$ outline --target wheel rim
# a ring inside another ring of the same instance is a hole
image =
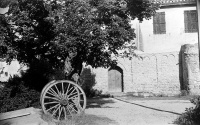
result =
[[[51,81],[45,85],[43,89],[42,90],[41,94],[40,95],[40,104],[42,104],[42,101],[43,95],[47,87],[48,87],[55,82],[57,81],[55,80],[53,80]]]
[[[84,111],[84,110],[86,106],[86,97],[84,92],[81,87],[74,83],[74,82],[66,80],[62,80],[60,81],[56,81],[47,86],[43,91],[41,95],[41,102],[42,108],[45,114],[50,114],[53,118],[54,120],[59,121],[67,119],[70,115],[70,117],[74,115],[79,114]]]

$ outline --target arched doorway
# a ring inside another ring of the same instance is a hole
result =
[[[112,67],[111,67],[108,72],[108,88],[109,92],[123,92],[123,71],[120,67],[116,66]]]

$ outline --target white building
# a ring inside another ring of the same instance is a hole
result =
[[[197,19],[196,4],[196,0],[153,0],[151,1],[157,2],[161,4],[161,8],[160,9],[156,11],[156,15],[154,16],[149,20],[144,20],[143,22],[139,22],[136,18],[136,20],[132,21],[133,26],[136,30],[136,32],[137,38],[135,39],[138,49],[145,53],[158,53],[167,52],[180,51],[180,49],[181,45],[188,44],[193,44],[198,42],[198,30]]]

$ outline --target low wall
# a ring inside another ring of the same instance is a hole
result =
[[[124,92],[146,92],[163,95],[168,95],[168,96],[180,94],[180,90],[179,71],[179,52],[171,52],[171,53],[149,54],[142,54],[138,56],[140,57],[133,57],[132,59],[124,58],[117,58],[118,62],[118,66],[123,70],[123,82]],[[96,80],[97,84],[96,84],[95,88],[100,89],[101,89],[105,92],[108,92],[108,69],[98,68],[97,69],[93,69],[93,72],[96,73]]]
[[[136,57],[131,60],[132,62],[132,82],[128,81],[124,81],[125,85],[123,86],[127,86],[127,87],[126,91],[133,92],[131,91],[138,92],[149,92],[160,95],[169,95],[167,96],[175,95],[180,93],[179,71],[179,53],[177,52],[173,52],[169,53],[151,54],[138,55],[142,57],[138,58]]]

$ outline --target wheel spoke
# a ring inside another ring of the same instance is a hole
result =
[[[72,86],[67,93],[71,91],[74,87]]]
[[[77,104],[76,106],[79,112],[81,112],[83,108],[82,108],[80,104]]]
[[[55,101],[51,102],[47,102],[43,104],[45,105],[50,104],[58,103],[60,102],[56,102]]]
[[[52,99],[58,101],[59,101],[59,99],[54,97],[45,96],[44,98]]]
[[[63,81],[62,84],[62,95],[64,95],[64,90]]]
[[[69,84],[66,91],[65,95],[67,95],[69,88],[71,84]]]
[[[67,109],[72,116],[72,113],[67,105]]]
[[[78,96],[78,93],[76,92],[69,95],[69,96],[73,97],[76,96],[74,97]]]
[[[58,110],[60,108],[60,104],[56,109],[56,110],[53,111],[52,116],[54,116],[54,115]]]
[[[78,99],[74,99],[70,100],[73,102],[70,103],[77,104],[78,103]]]
[[[76,96],[70,96],[72,97],[68,98],[68,100],[73,99],[71,100],[78,98],[78,95],[74,95]]]
[[[84,95],[84,93],[80,92],[79,93],[80,95]]]
[[[48,109],[47,108],[47,112],[56,107],[60,105],[58,104]]]
[[[77,107],[79,110],[79,111],[83,111],[83,109],[79,103]]]
[[[72,102],[70,102],[69,105],[77,106],[76,105],[76,103]]]
[[[81,99],[78,101],[82,102],[80,101],[85,101]]]
[[[59,96],[60,96],[60,92],[56,85],[54,85],[57,91]]]
[[[59,107],[59,114],[58,119],[59,121],[62,111],[62,107]]]
[[[72,95],[72,94],[79,93],[77,91],[74,93],[73,92],[77,89],[74,89],[68,96],[67,94],[68,97]]]
[[[83,108],[82,108],[79,102],[80,102],[80,100],[79,101],[78,103],[78,99],[74,98],[76,99],[72,99],[72,102],[74,103],[69,103],[77,107],[77,110],[78,108],[81,112]],[[85,100],[81,100],[82,101],[83,101]]]
[[[77,113],[79,111],[77,111],[72,107],[74,106],[69,105],[70,108]]]
[[[59,98],[58,94],[51,88],[50,88],[48,92],[47,90],[47,93],[55,97]]]
[[[63,106],[64,116],[66,120],[67,118],[67,113],[65,108]]]

